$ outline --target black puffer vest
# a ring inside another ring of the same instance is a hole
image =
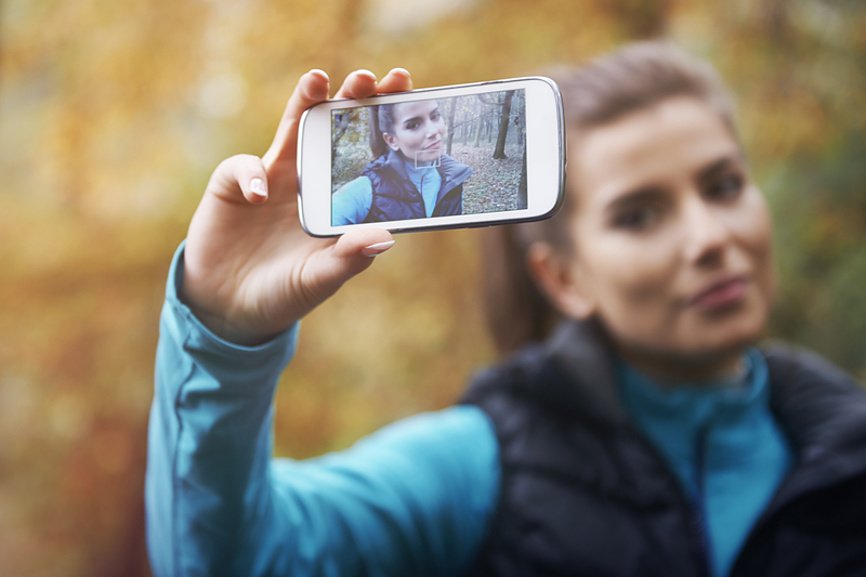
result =
[[[381,156],[367,165],[363,174],[371,180],[373,194],[371,208],[364,222],[386,222],[427,217],[423,197],[410,179],[405,164],[399,152],[390,151],[387,155]],[[442,155],[438,169],[441,179],[441,184],[435,207],[431,216],[448,216],[462,214],[462,200],[463,184],[472,174],[472,169],[447,155]]]
[[[697,514],[660,456],[632,425],[618,399],[612,355],[593,325],[573,323],[565,325],[548,344],[525,350],[505,364],[485,371],[472,385],[464,402],[477,404],[493,421],[500,448],[502,475],[500,499],[490,533],[470,574],[481,576],[689,577],[710,575],[710,565]],[[866,576],[866,395],[850,377],[812,354],[778,348],[765,351],[770,375],[771,407],[795,450],[796,464],[747,539],[730,573],[731,577]]]

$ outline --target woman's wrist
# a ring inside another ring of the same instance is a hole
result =
[[[178,296],[180,300],[191,312],[196,319],[209,331],[221,339],[238,346],[253,347],[263,344],[273,339],[286,329],[276,330],[257,329],[246,324],[234,321],[225,315],[213,312],[198,304],[195,299],[191,297],[185,287],[181,286]]]
[[[212,332],[224,340],[236,345],[248,347],[254,347],[265,343],[276,337],[281,331],[270,332],[258,331],[247,329],[233,323],[218,315],[210,314],[202,310],[198,310],[194,307],[187,305],[199,321]]]

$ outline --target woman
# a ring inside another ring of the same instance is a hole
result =
[[[327,97],[327,78],[317,70],[302,77],[272,146],[262,159],[238,156],[218,166],[171,271],[157,366],[157,394],[152,414],[147,494],[150,554],[156,574],[427,575],[859,575],[866,566],[866,397],[850,378],[812,355],[752,348],[763,331],[773,295],[769,215],[742,158],[727,98],[711,71],[666,45],[631,45],[561,79],[569,131],[568,200],[555,219],[515,229],[518,259],[502,259],[503,271],[528,271],[564,323],[547,342],[529,346],[475,379],[462,405],[399,423],[338,454],[302,463],[271,459],[270,409],[275,382],[293,352],[298,320],[394,244],[384,230],[351,231],[336,241],[307,238],[297,227],[286,233],[285,223],[295,218],[294,128],[302,110]],[[406,71],[394,70],[378,83],[367,71],[350,75],[337,95],[355,97],[410,88]],[[545,332],[544,310],[538,307],[523,325],[493,323],[506,348]],[[532,300],[499,301],[499,316],[514,321]],[[496,295],[516,287],[510,274],[500,278]]]
[[[387,222],[435,216],[462,215],[462,184],[472,175],[472,169],[444,153],[446,127],[437,100],[421,101],[380,105],[376,107],[377,122],[371,123],[377,148],[377,158],[366,166],[362,175],[341,187],[333,194],[332,226],[365,222]]]

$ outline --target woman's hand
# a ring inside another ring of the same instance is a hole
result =
[[[182,298],[208,327],[223,338],[239,344],[254,345],[265,341],[287,328],[333,294],[343,283],[369,266],[374,256],[390,248],[394,241],[388,231],[370,228],[346,233],[337,240],[312,238],[301,229],[298,215],[296,153],[299,120],[304,110],[328,98],[330,81],[324,71],[312,70],[301,77],[288,103],[272,144],[263,157],[240,155],[225,159],[215,170],[189,228],[185,251]],[[360,70],[348,75],[336,97],[363,98],[378,93],[411,90],[411,79],[404,69],[394,69],[378,82],[372,72]]]

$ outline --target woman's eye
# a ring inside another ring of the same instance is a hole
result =
[[[656,207],[646,206],[625,209],[614,217],[614,226],[618,228],[636,231],[646,230],[656,223],[660,216],[660,212]]]
[[[706,193],[710,198],[721,200],[725,200],[732,199],[738,196],[743,187],[744,181],[743,177],[737,174],[730,174],[721,177],[711,182],[707,188]]]
[[[440,112],[437,110],[433,112],[432,112],[429,118],[433,121],[437,121],[439,120],[441,116]]]
[[[405,126],[407,130],[416,130],[420,125],[421,124],[417,121],[409,121],[411,122],[407,122]]]

